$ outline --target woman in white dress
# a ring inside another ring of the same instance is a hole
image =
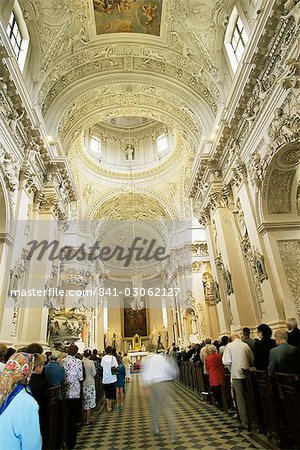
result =
[[[95,383],[96,369],[94,361],[90,359],[92,353],[90,349],[84,350],[84,357],[83,362],[85,370],[85,378],[83,382],[83,407],[86,413],[86,423],[89,424],[92,422],[91,417],[92,410],[96,405],[96,396]]]

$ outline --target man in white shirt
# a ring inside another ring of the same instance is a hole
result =
[[[227,366],[231,374],[231,382],[235,395],[236,404],[243,428],[248,429],[248,417],[244,394],[244,389],[245,377],[242,370],[250,368],[253,364],[254,356],[249,346],[241,340],[239,333],[234,332],[231,336],[231,342],[227,344],[224,351],[222,360],[224,365]]]
[[[150,400],[150,404],[152,415],[153,432],[157,435],[160,433],[158,423],[158,419],[164,412],[173,441],[175,441],[175,437],[174,432],[175,428],[172,422],[172,394],[171,389],[168,389],[168,383],[172,381],[176,378],[178,371],[177,363],[171,358],[162,354],[157,354],[150,352],[149,356],[143,360],[141,374],[143,383],[149,387]]]

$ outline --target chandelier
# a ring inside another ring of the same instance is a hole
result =
[[[135,262],[134,269],[134,273],[131,277],[132,288],[133,294],[134,292],[133,300],[130,304],[131,310],[138,311],[144,308],[144,303],[141,299],[142,275],[138,274],[136,260]],[[134,194],[134,186],[132,170],[131,164],[132,162],[132,156],[130,159],[127,154],[128,162],[128,168],[130,172],[130,190],[132,197]],[[128,133],[129,137],[128,142],[128,148],[133,148],[131,142],[131,132],[130,119],[128,116]],[[135,219],[133,216],[132,221],[132,238],[134,242],[135,236]]]
[[[133,289],[134,294],[135,293],[133,301],[130,304],[131,309],[135,311],[138,311],[144,308],[144,304],[141,298],[142,279],[136,272],[131,278],[132,285]]]

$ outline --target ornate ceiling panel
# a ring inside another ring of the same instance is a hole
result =
[[[128,32],[133,33],[141,33],[159,36],[160,32],[162,8],[162,0],[153,0],[149,1],[141,0],[93,0],[96,29],[97,34]]]
[[[159,202],[152,198],[145,195],[133,193],[129,192],[112,198],[100,205],[98,210],[95,215],[94,219],[109,220],[155,220],[169,217],[168,215]]]

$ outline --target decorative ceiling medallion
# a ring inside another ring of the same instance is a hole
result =
[[[160,35],[162,8],[162,0],[93,0],[96,29],[97,35],[112,33],[137,33],[148,34],[158,36]]]

